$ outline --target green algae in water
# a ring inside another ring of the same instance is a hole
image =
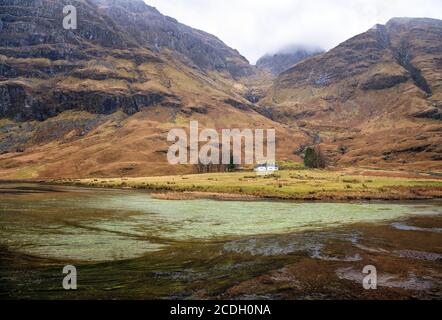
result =
[[[355,204],[349,203],[303,203],[260,201],[253,202],[235,201],[193,200],[178,201],[152,199],[144,194],[123,195],[125,196],[106,197],[89,202],[85,205],[95,208],[118,210],[129,210],[142,213],[131,218],[133,227],[132,232],[150,233],[160,237],[177,240],[208,240],[227,237],[238,237],[255,235],[276,234],[341,226],[356,223],[365,223],[391,220],[415,214],[437,214],[441,212],[440,207],[416,207],[412,205],[398,204],[389,204],[387,209],[385,203],[378,204],[374,203]]]
[[[32,255],[65,261],[102,261],[121,260],[139,257],[160,250],[166,250],[171,244],[183,242],[231,240],[251,236],[288,233],[322,229],[358,223],[371,223],[392,220],[416,214],[437,214],[441,212],[439,206],[417,206],[410,204],[299,203],[262,201],[253,202],[231,201],[197,200],[175,201],[154,199],[145,193],[109,190],[101,191],[69,188],[67,192],[47,192],[36,194],[26,194],[10,195],[0,202],[0,244],[14,251]]]

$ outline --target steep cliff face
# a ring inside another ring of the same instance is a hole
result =
[[[319,49],[309,48],[305,48],[301,46],[293,46],[274,54],[267,54],[258,60],[256,66],[260,69],[269,72],[275,76],[277,76],[284,71],[290,68],[301,61],[306,59],[306,58],[318,55],[324,52],[323,50]]]
[[[440,62],[442,57],[442,21],[430,19],[413,19],[397,18],[390,21],[385,25],[377,25],[370,30],[353,38],[324,54],[304,60],[280,75],[269,93],[260,103],[262,112],[270,115],[273,119],[301,127],[319,138],[331,157],[341,164],[388,165],[388,163],[400,163],[406,166],[439,167],[440,163],[431,160],[440,158],[442,142],[440,127],[440,115],[442,66]]]
[[[93,0],[97,5],[100,12],[107,15],[121,27],[125,31],[136,39],[138,43],[149,46],[153,50],[161,50],[166,48],[178,54],[182,60],[190,64],[205,71],[214,70],[222,72],[227,72],[232,76],[236,78],[252,75],[255,71],[244,57],[240,55],[238,51],[228,47],[220,40],[214,36],[202,31],[194,29],[180,23],[173,18],[162,15],[158,10],[145,4],[142,0]]]

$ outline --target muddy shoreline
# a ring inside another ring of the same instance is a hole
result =
[[[399,189],[402,193],[370,193],[352,192],[318,193],[313,195],[309,194],[295,194],[283,197],[262,195],[215,192],[187,191],[173,191],[166,188],[155,188],[125,187],[116,186],[115,187],[91,185],[84,183],[61,183],[51,180],[43,180],[0,180],[0,184],[37,184],[41,186],[51,187],[70,187],[87,189],[112,190],[131,190],[149,193],[154,199],[163,200],[194,200],[201,199],[225,201],[282,201],[305,202],[333,202],[340,203],[344,202],[371,201],[391,202],[406,201],[431,201],[442,200],[442,188],[434,187],[423,187],[407,188],[399,187],[392,190]]]
[[[419,201],[442,200],[442,188],[430,187],[425,187],[407,188],[405,195],[403,192],[405,188],[399,188],[402,194],[388,193],[362,193],[350,192],[346,193],[338,192],[334,193],[302,194],[295,194],[282,197],[270,195],[259,195],[243,193],[244,194],[216,192],[186,191],[173,191],[166,188],[158,188],[122,187],[102,187],[93,185],[70,183],[56,183],[52,182],[42,182],[41,185],[56,186],[64,186],[85,188],[98,189],[123,190],[129,190],[144,191],[151,194],[155,199],[172,200],[188,200],[203,199],[229,201],[260,201],[264,200],[271,201],[287,201],[330,202],[363,201]]]

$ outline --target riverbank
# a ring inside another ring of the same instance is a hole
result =
[[[281,171],[274,175],[260,176],[252,172],[216,173],[174,176],[127,178],[60,179],[47,181],[48,183],[77,186],[108,188],[128,188],[151,191],[155,198],[169,200],[183,200],[200,198],[222,200],[252,200],[267,199],[313,201],[387,200],[419,200],[438,199],[442,198],[442,178],[421,174],[391,171],[346,169],[337,171],[313,170],[293,170]]]

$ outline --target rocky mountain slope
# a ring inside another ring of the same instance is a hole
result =
[[[300,46],[293,46],[274,54],[267,54],[262,57],[257,61],[256,65],[258,68],[271,73],[272,75],[277,76],[284,71],[285,71],[299,62],[309,57],[314,56],[320,54],[324,52],[323,50],[319,49],[308,48]]]
[[[327,53],[306,59],[283,73],[273,83],[270,74],[252,66],[235,50],[228,47],[215,37],[183,25],[139,0],[2,0],[0,8],[0,178],[143,176],[192,172],[192,166],[169,166],[166,157],[169,142],[165,139],[170,128],[186,128],[191,120],[198,120],[203,128],[275,128],[277,132],[277,159],[301,161],[302,152],[307,145],[322,144],[331,162],[340,165],[400,166],[423,170],[440,170],[441,148],[441,21],[425,19],[410,20],[396,19],[383,26],[379,26],[346,42]],[[68,4],[77,6],[79,19],[77,30],[64,30],[62,7]]]
[[[245,127],[276,128],[287,142],[278,152],[282,155],[289,153],[291,134],[285,127],[255,112],[251,103],[240,95],[247,89],[237,78],[246,75],[256,76],[260,73],[234,50],[228,47],[216,38],[203,32],[189,28],[163,15],[140,0],[79,0],[75,1],[35,0],[5,0],[0,3],[0,18],[2,25],[0,38],[0,178],[114,176],[129,175],[133,176],[170,173],[191,172],[193,167],[170,167],[165,156],[169,144],[166,139],[169,129],[179,127],[188,127],[190,120],[199,120],[202,126],[214,128]],[[64,30],[62,8],[68,4],[76,5],[79,17],[77,30]],[[306,139],[305,134],[293,133],[302,139]]]
[[[93,113],[111,113],[120,108],[129,114],[139,111],[139,107],[152,104],[173,96],[168,90],[172,85],[162,69],[164,65],[175,70],[186,67],[187,71],[210,78],[210,73],[216,71],[230,80],[237,76],[248,75],[256,72],[243,57],[214,37],[182,25],[170,18],[163,16],[155,9],[146,5],[140,0],[92,0],[88,1],[6,0],[1,3],[0,18],[3,22],[3,30],[0,35],[0,55],[1,60],[0,77],[4,80],[25,78],[24,83],[12,82],[2,84],[2,91],[12,96],[2,103],[0,116],[21,120],[35,119],[44,120],[65,110],[82,108]],[[78,30],[72,31],[62,29],[62,7],[68,3],[77,6],[79,14]],[[112,81],[112,94],[99,92]],[[148,70],[150,66],[157,66],[156,70]],[[87,81],[108,81],[91,83]]]
[[[370,30],[343,43],[325,54],[310,58],[296,65],[279,76],[266,98],[260,101],[261,111],[271,118],[307,132],[328,151],[328,155],[339,164],[344,165],[350,164],[384,166],[398,165],[416,169],[441,168],[442,150],[442,129],[441,125],[442,113],[442,20],[397,18],[384,25],[377,25]]]
[[[175,19],[163,15],[156,9],[147,5],[141,0],[90,0],[97,5],[99,12],[111,18],[113,22],[133,38],[140,44],[157,51],[166,48],[170,50],[185,63],[192,67],[195,67],[205,71],[214,71],[227,72],[232,76],[237,78],[254,74],[255,70],[249,65],[248,61],[235,50],[227,46],[220,40],[214,36],[203,31],[194,29],[180,23]]]

